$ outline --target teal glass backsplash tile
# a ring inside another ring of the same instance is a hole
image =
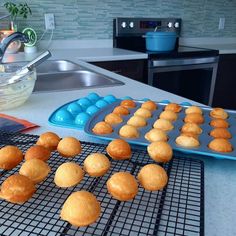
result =
[[[112,20],[116,17],[179,17],[183,20],[181,37],[236,37],[236,0],[167,0],[163,1],[157,0],[66,0],[56,0],[52,1],[46,0],[32,0],[27,2],[32,10],[33,14],[26,21],[19,19],[19,28],[30,27],[34,28],[40,37],[45,29],[44,18],[44,13],[54,13],[56,28],[54,31],[53,39],[112,39]],[[225,17],[225,30],[219,30],[218,26],[220,17]],[[5,1],[1,1],[0,16],[7,13],[3,6]],[[18,0],[14,2],[23,2]]]

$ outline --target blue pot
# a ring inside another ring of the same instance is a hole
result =
[[[146,49],[150,51],[170,51],[174,50],[176,41],[176,33],[174,32],[147,32],[145,36],[144,36],[146,39]]]

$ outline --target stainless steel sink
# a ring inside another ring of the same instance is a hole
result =
[[[124,83],[115,79],[97,73],[86,69],[82,67],[75,63],[69,61],[63,60],[56,60],[52,61],[46,61],[37,67],[37,80],[35,85],[34,92],[53,91],[71,90],[76,89],[81,89],[93,87],[104,87],[109,86],[124,85]]]

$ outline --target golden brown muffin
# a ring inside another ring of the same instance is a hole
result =
[[[40,182],[44,180],[46,178],[50,171],[51,170],[47,163],[39,159],[30,159],[25,162],[24,162],[19,171],[20,174],[27,177],[32,180],[35,184]]]
[[[105,122],[111,125],[116,125],[122,122],[123,122],[123,120],[121,116],[117,114],[113,113],[109,113],[111,114],[106,115],[104,121],[105,119]]]
[[[197,113],[189,113],[191,114],[187,114],[184,119],[184,122],[187,123],[203,124],[204,122],[204,118],[201,114]]]
[[[166,110],[162,112],[161,111],[159,118],[162,119],[168,120],[172,122],[176,121],[178,117],[178,115],[174,112],[170,110]]]
[[[216,118],[218,119],[215,119],[211,120],[210,124],[212,127],[219,128],[228,128],[229,127],[229,123],[224,119]]]
[[[140,116],[144,118],[150,118],[152,116],[152,112],[150,110],[143,108],[139,108],[139,110],[138,108],[134,114],[135,115]]]
[[[172,147],[166,142],[162,141],[156,141],[154,142],[153,142],[147,146],[147,150],[149,155],[154,161],[158,162],[162,162],[164,163],[170,161],[172,159],[173,153]]]
[[[130,108],[135,108],[136,107],[136,103],[132,100],[123,100],[120,104],[120,105],[129,109]]]
[[[166,105],[164,110],[170,110],[176,113],[180,112],[182,109],[182,108],[179,104],[173,103],[168,103],[170,104]]]
[[[39,138],[36,143],[38,145],[43,146],[51,151],[56,150],[58,144],[60,140],[60,137],[56,134],[52,132],[46,132],[42,134],[39,137]]]
[[[143,127],[147,125],[146,119],[140,116],[134,115],[136,116],[132,116],[127,122],[128,125],[131,125],[138,128],[141,127]]]
[[[231,143],[226,139],[220,138],[215,138],[217,139],[213,139],[209,144],[208,147],[214,151],[219,152],[231,152],[233,151],[233,147]]]
[[[172,123],[168,120],[162,119],[158,119],[154,122],[153,126],[155,129],[159,129],[165,131],[169,131],[173,129],[174,127]]]
[[[200,146],[200,142],[194,137],[181,134],[181,135],[177,137],[175,141],[176,141],[177,144],[183,147],[189,148],[198,147]]]
[[[119,131],[119,135],[122,137],[127,138],[137,138],[139,137],[139,133],[136,127],[129,125],[125,125],[121,127]]]
[[[44,147],[44,146],[35,145],[31,147],[26,151],[25,156],[25,160],[35,159],[39,159],[43,161],[47,161],[50,158],[51,152],[49,149]]]
[[[9,170],[17,166],[23,159],[23,154],[19,148],[15,146],[8,145],[0,149],[0,168],[2,169]]]
[[[228,113],[222,108],[213,108],[211,112],[210,111],[210,116],[214,118],[216,118],[227,119],[228,117]]]
[[[202,128],[201,130],[200,126],[195,123],[186,123],[182,126],[181,131],[181,132],[186,133],[191,133],[196,134],[198,135],[202,133]]]
[[[95,177],[99,177],[104,175],[109,170],[110,166],[110,162],[109,160],[104,154],[100,153],[93,153],[89,155],[88,155],[84,162],[84,169],[90,176]]]
[[[199,136],[199,135],[194,133],[188,132],[181,132],[180,136],[181,134],[181,136],[192,137],[198,140]]]
[[[73,193],[67,198],[67,199],[63,205],[61,211],[60,216],[63,220],[67,221],[74,226],[78,227],[87,226],[93,223],[99,218],[101,211],[101,209],[100,204],[96,198],[92,193],[85,191],[78,191]]]
[[[82,181],[84,174],[84,172],[81,167],[77,164],[73,162],[68,162],[61,164],[57,169],[55,173],[54,180],[55,184],[59,187],[65,188],[74,186],[78,184]]]
[[[138,191],[138,185],[136,180],[134,176],[127,172],[117,172],[110,177],[107,182],[107,187],[108,191],[112,196],[114,198],[121,201],[127,201],[133,199],[136,195]]]
[[[1,184],[0,198],[2,198],[12,203],[22,204],[23,203],[30,199],[33,195],[35,193],[36,189],[32,180],[31,180],[25,176],[19,174],[15,174],[10,176]]]
[[[57,151],[59,152],[61,156],[66,157],[73,157],[81,153],[81,144],[79,140],[73,137],[64,137],[59,143],[57,147]]]
[[[95,134],[100,135],[109,134],[113,132],[112,126],[110,124],[103,121],[99,122],[94,126],[94,128],[92,130]]]
[[[115,160],[123,160],[130,159],[132,153],[131,152],[131,148],[129,144],[124,140],[120,139],[113,139],[108,145],[106,149],[107,152],[110,157]]]
[[[167,141],[168,139],[168,137],[166,133],[162,130],[153,128],[154,129],[152,129],[148,132],[145,134],[145,140],[146,138],[149,142],[162,141]]]
[[[118,106],[114,108],[113,113],[120,115],[128,115],[130,113],[128,109],[126,107],[120,106]]]
[[[185,114],[195,113],[202,114],[202,109],[200,107],[196,106],[192,106],[188,107],[185,111]]]
[[[216,128],[212,130],[211,129],[210,136],[211,136],[215,138],[218,138],[231,139],[232,137],[231,133],[225,128]]]
[[[137,176],[139,182],[143,187],[145,189],[151,191],[155,191],[163,189],[166,185],[168,181],[168,177],[166,172],[165,169],[160,166],[156,164],[148,164],[141,168],[141,169],[138,174],[138,178]]]
[[[157,109],[157,104],[153,101],[148,101],[144,102],[141,106],[141,108],[143,108],[147,109],[151,111],[153,111]]]

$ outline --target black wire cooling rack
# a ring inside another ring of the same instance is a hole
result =
[[[199,235],[204,235],[204,169],[203,162],[195,159],[177,156],[174,156],[173,160],[163,166],[166,170],[169,177],[169,181],[167,187],[161,191],[150,192],[145,190],[139,186],[139,191],[136,197],[132,201],[122,202],[116,200],[111,197],[107,191],[106,186],[106,181],[114,172],[123,171],[127,171],[136,176],[142,166],[152,161],[144,150],[133,150],[131,161],[115,161],[111,160],[111,169],[105,176],[98,178],[93,178],[86,175],[79,185],[71,188],[63,189],[56,187],[53,181],[54,175],[57,167],[68,160],[59,156],[58,152],[53,152],[51,157],[48,162],[52,170],[47,179],[43,182],[37,185],[37,191],[30,200],[21,205],[13,204],[0,199],[0,235],[20,235],[24,236],[31,235],[46,235],[48,236],[59,235],[63,236],[68,235],[126,235],[182,235],[192,236]],[[101,204],[102,212],[100,217],[97,222],[87,227],[83,227],[77,228],[60,219],[60,211],[63,204],[67,198],[71,193],[82,189],[93,192]],[[24,152],[37,141],[38,136],[25,134],[0,132],[0,147],[10,144],[16,145]],[[82,142],[82,153],[71,160],[73,160],[81,165],[88,154],[96,152],[106,153],[105,149],[106,145]],[[9,176],[18,172],[20,166],[18,166],[10,171],[4,171],[0,173],[0,184]]]

